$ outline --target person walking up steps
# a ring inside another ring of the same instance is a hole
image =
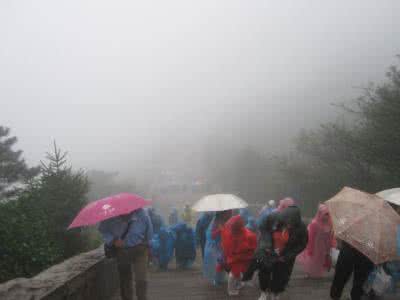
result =
[[[259,300],[267,300],[271,296],[271,300],[278,300],[281,294],[285,289],[289,281],[297,255],[301,253],[306,247],[308,240],[307,228],[302,221],[299,208],[295,206],[290,206],[280,212],[277,211],[268,216],[260,225],[260,237],[258,249],[248,271],[243,275],[243,280],[250,280],[255,270],[259,269],[259,281],[261,292]]]
[[[236,215],[227,222],[222,230],[221,236],[222,240],[222,247],[225,259],[226,266],[230,271],[228,281],[228,294],[232,296],[239,294],[239,290],[243,284],[240,280],[243,274],[247,269],[251,261],[257,246],[257,238],[255,233],[245,227],[244,219],[240,215]]]
[[[307,275],[312,278],[317,278],[321,277],[330,270],[332,265],[331,254],[331,249],[336,247],[336,240],[334,236],[332,223],[328,209],[326,205],[321,204],[316,215],[308,227],[309,240],[306,249],[299,255],[297,260],[302,266]]]
[[[220,211],[216,212],[214,217],[207,230],[206,237],[206,243],[203,264],[203,271],[204,277],[213,283],[216,287],[225,281],[225,270],[223,269],[224,261],[224,257],[221,245],[221,231],[226,223],[232,216],[232,210],[227,210],[225,211]]]
[[[340,300],[344,288],[353,273],[353,283],[351,291],[351,300],[361,300],[364,293],[363,286],[374,266],[372,262],[363,254],[345,242],[342,242],[342,244],[335,270],[335,273],[330,292],[331,299],[336,300]]]
[[[196,224],[196,230],[195,228],[197,246],[198,245],[199,246],[201,251],[202,259],[204,259],[204,253],[206,241],[206,235],[207,229],[213,219],[215,213],[211,212],[203,212],[200,216]]]
[[[136,294],[138,300],[147,300],[147,279],[148,251],[149,245],[152,238],[153,232],[152,226],[150,218],[145,210],[141,208],[132,213],[104,221],[100,224],[99,229],[106,244],[113,244],[117,248],[116,257],[120,282],[120,291],[122,300],[133,300],[133,289],[132,264],[135,275],[134,280],[135,280]]]

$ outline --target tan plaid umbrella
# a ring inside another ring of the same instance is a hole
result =
[[[397,252],[397,232],[400,226],[400,217],[388,203],[378,196],[370,194],[351,188],[345,187],[335,196],[326,202],[331,215],[335,234],[338,238],[348,243],[368,257],[374,264],[380,264],[386,261],[396,260],[400,259]]]

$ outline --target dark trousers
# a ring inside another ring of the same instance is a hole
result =
[[[259,275],[258,273],[259,279],[260,289],[263,291],[269,291],[274,294],[278,294],[282,293],[285,289],[289,281],[291,273],[293,269],[294,261],[288,262],[274,262],[270,268],[262,267],[259,270]]]
[[[131,248],[126,248],[118,250],[117,255],[117,260],[120,283],[120,291],[122,300],[133,300],[133,282],[132,265],[135,275],[135,285],[136,295],[138,300],[147,300],[147,274],[148,254],[148,250],[147,246],[143,245],[139,245]]]
[[[344,287],[350,278],[353,272],[353,284],[351,292],[351,300],[360,300],[363,294],[363,286],[368,277],[369,274],[373,268],[373,264],[368,258],[358,251],[347,244],[343,242],[343,246],[340,252],[336,266],[335,273],[330,293],[332,299],[340,299],[343,291]]]
[[[205,249],[206,240],[200,240],[200,244],[202,259],[204,259],[204,255]]]

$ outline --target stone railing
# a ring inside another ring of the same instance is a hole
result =
[[[78,255],[48,269],[32,278],[19,278],[12,280],[0,285],[0,299],[3,300],[91,300],[102,300],[111,299],[118,289],[119,284],[116,264],[114,260],[105,259],[102,246],[98,249]]]

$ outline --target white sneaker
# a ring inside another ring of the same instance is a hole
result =
[[[230,296],[238,296],[239,295],[239,291],[237,290],[235,291],[229,291],[228,294]]]
[[[268,300],[268,298],[269,298],[267,293],[265,292],[261,292],[261,294],[259,298],[257,299],[260,300]]]
[[[280,299],[280,295],[278,294],[271,294],[271,300],[279,300]]]
[[[235,296],[239,295],[239,289],[240,279],[235,278],[232,273],[229,273],[228,279],[227,290],[229,296]]]

